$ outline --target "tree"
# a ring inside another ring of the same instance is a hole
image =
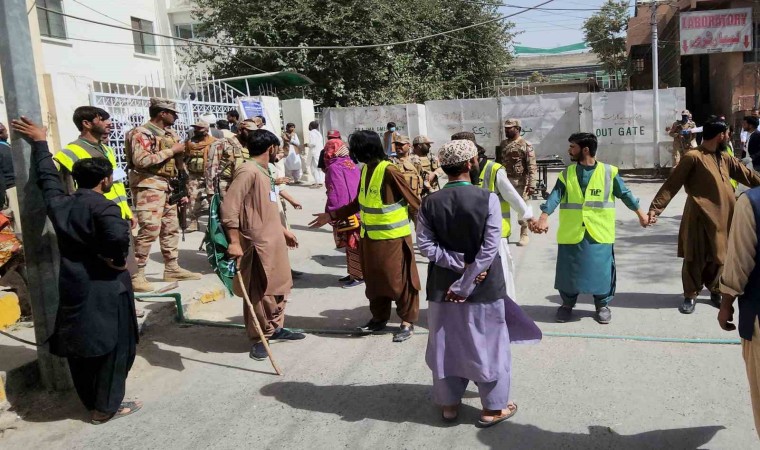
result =
[[[629,12],[629,1],[621,1],[607,0],[600,10],[585,21],[583,27],[585,40],[599,59],[606,71],[611,75],[617,77],[619,73],[623,80],[627,80],[629,71],[629,60],[626,50],[626,34],[628,26]]]
[[[547,77],[540,72],[539,71],[535,71],[529,76],[528,81],[532,83],[543,83],[549,81]]]
[[[492,82],[505,71],[512,57],[506,47],[512,41],[511,22],[497,21],[456,33],[407,44],[366,49],[268,51],[241,49],[233,53],[228,50],[193,46],[186,49],[188,59],[195,64],[206,63],[215,76],[226,77],[256,73],[251,66],[267,72],[295,71],[310,77],[316,84],[305,89],[307,96],[323,106],[413,103],[432,99],[451,98],[471,85]],[[495,6],[464,0],[365,0],[358,2],[343,0],[197,0],[194,15],[202,35],[213,37],[213,41],[246,46],[310,46],[368,44],[403,41],[484,21],[499,16]]]

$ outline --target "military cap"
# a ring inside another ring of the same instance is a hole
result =
[[[411,142],[408,136],[402,135],[397,135],[396,140],[395,138],[393,142],[395,143],[410,144]]]
[[[154,97],[150,99],[150,106],[154,107],[158,107],[162,109],[169,110],[176,113],[177,111],[177,107],[175,102],[171,100],[163,98],[158,98]]]
[[[414,138],[413,143],[414,145],[421,144],[432,144],[433,142],[427,136],[423,135],[419,135]]]
[[[505,128],[510,127],[514,127],[521,128],[521,121],[518,119],[512,118],[505,120]]]
[[[451,136],[451,140],[468,140],[474,143],[477,143],[476,140],[475,134],[471,132],[460,132],[456,133]]]
[[[195,128],[204,129],[208,129],[209,127],[209,123],[203,120],[199,120],[198,122],[193,125],[191,125]]]

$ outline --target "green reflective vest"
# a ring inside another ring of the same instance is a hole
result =
[[[734,157],[735,157],[735,153],[731,142],[727,142],[727,149],[726,151],[729,156]],[[738,185],[738,181],[731,179],[730,181],[733,188],[736,189]]]
[[[381,189],[386,168],[391,163],[387,161],[383,161],[378,164],[371,177],[367,192],[365,192],[367,168],[366,164],[362,170],[358,200],[360,205],[361,229],[361,237],[368,237],[374,240],[387,240],[401,238],[411,235],[411,228],[409,224],[408,208],[405,199],[390,205],[386,205],[382,202]]]
[[[567,188],[560,204],[560,211],[559,228],[557,234],[557,240],[559,244],[577,244],[582,240],[586,232],[596,241],[600,243],[611,244],[615,242],[615,219],[616,215],[613,191],[613,179],[618,175],[618,168],[607,164],[598,163],[592,175],[584,195],[577,178],[576,163],[570,166],[561,172],[559,179]]]
[[[81,159],[86,159],[92,157],[84,148],[76,144],[71,143],[54,155],[53,158],[70,172],[72,172],[74,164]],[[126,190],[124,184],[120,182],[114,182],[111,191],[104,194],[106,198],[115,202],[121,210],[123,218],[128,220],[132,218],[132,213],[128,204]],[[108,146],[104,146],[106,150],[106,156],[114,169],[117,167],[114,149]]]
[[[510,236],[511,232],[511,211],[509,203],[504,200],[501,195],[496,186],[496,180],[498,171],[504,168],[504,166],[493,161],[488,161],[483,167],[479,176],[479,184],[478,185],[498,196],[500,204],[502,217],[502,238],[506,238]]]

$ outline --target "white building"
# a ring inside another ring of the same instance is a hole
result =
[[[180,72],[172,40],[128,30],[134,28],[161,34],[194,38],[191,0],[28,0],[29,5],[36,4],[37,8],[31,8],[30,25],[41,89],[43,108],[47,105],[47,122],[51,132],[51,139],[56,146],[67,143],[79,134],[72,121],[72,113],[77,106],[90,104],[93,91],[133,94],[174,96],[174,74]],[[126,28],[114,28],[59,15],[51,11],[57,11],[72,16]],[[5,111],[1,111],[0,120],[6,122]]]

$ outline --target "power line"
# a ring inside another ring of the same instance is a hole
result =
[[[100,15],[115,21],[116,22],[126,25],[131,26],[131,24],[127,24],[127,23],[101,12],[85,4],[78,0],[72,0],[76,3]]]
[[[84,18],[37,6],[38,9],[73,19],[108,27],[120,29],[132,32],[136,32],[172,40],[211,47],[233,49],[231,48],[254,50],[336,50],[363,49],[385,47],[390,47],[417,42],[473,28],[502,20],[522,14],[533,9],[553,2],[555,0],[547,0],[527,9],[510,14],[501,16],[467,26],[402,41],[379,44],[370,44],[337,46],[333,45],[327,46],[247,46],[201,42],[196,40],[183,38],[116,25],[106,23]]]

